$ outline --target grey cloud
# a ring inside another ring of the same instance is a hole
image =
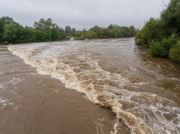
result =
[[[108,26],[110,24],[114,24],[128,26],[133,25],[138,28],[142,27],[145,21],[152,17],[158,18],[163,8],[165,8],[161,0],[50,0],[5,0],[1,1],[0,8],[0,17],[4,16],[8,16],[13,18],[13,19],[21,24],[25,25],[32,26],[34,21],[38,21],[41,18],[50,18],[61,27],[65,27],[66,25],[70,25],[71,27],[75,27],[78,29],[88,28],[92,27],[96,25],[104,27]],[[164,0],[165,4],[169,2],[169,0]]]

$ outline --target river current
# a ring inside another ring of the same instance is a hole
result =
[[[79,92],[84,93],[89,100],[95,104],[111,110],[116,114],[116,120],[114,124],[114,133],[120,133],[120,121],[124,123],[129,129],[132,134],[166,134],[176,134],[180,133],[180,67],[169,62],[168,60],[159,58],[153,58],[148,55],[143,48],[138,48],[134,42],[134,38],[122,39],[89,40],[85,41],[65,41],[61,42],[39,43],[15,45],[9,46],[8,49],[14,54],[23,59],[25,63],[30,65],[36,68],[37,72],[44,75],[48,75],[61,81],[68,88],[77,90]]]

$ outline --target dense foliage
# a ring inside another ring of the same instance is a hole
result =
[[[180,63],[180,42],[179,44],[180,38],[180,1],[178,0],[171,0],[171,1],[167,7],[161,14],[161,15],[160,19],[158,19],[150,18],[150,19],[145,25],[142,30],[138,31],[136,35],[136,44],[139,45],[143,45],[148,47],[149,49],[150,54],[153,56],[166,58],[170,58],[173,62],[178,63]]]
[[[169,56],[173,61],[175,63],[180,64],[180,41],[170,49],[170,53]]]
[[[37,42],[56,41],[64,40],[66,35],[64,29],[58,27],[50,18],[46,20],[42,19],[41,18],[38,22],[34,22],[34,27],[24,27],[16,22],[14,22],[12,18],[7,17],[4,17],[0,18],[0,43],[4,43],[2,42],[7,41],[10,43],[24,43]]]
[[[81,31],[76,31],[76,29],[69,26],[67,26],[63,29],[53,22],[50,18],[46,20],[41,18],[38,22],[34,22],[34,23],[33,27],[24,27],[18,23],[13,20],[12,18],[8,17],[3,17],[1,18],[0,19],[0,44],[1,44],[5,41],[9,42],[10,43],[21,43],[40,42],[55,41],[68,40],[74,37],[74,39],[80,40],[89,39],[115,38],[126,37],[131,37],[135,36],[136,30],[134,26],[126,27],[122,27],[115,25],[111,25],[107,28],[103,28],[96,26],[87,31],[85,29]]]
[[[134,36],[136,32],[136,28],[135,30],[134,26],[126,27],[123,26],[123,27],[116,25],[110,25],[106,28],[102,28],[102,27],[95,26],[88,31],[85,30],[85,29],[82,31],[76,32],[74,36],[75,36],[75,39],[83,40],[86,39],[98,39],[115,38],[130,37],[134,37]]]

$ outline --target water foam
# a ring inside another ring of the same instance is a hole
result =
[[[131,83],[128,79],[121,76],[121,74],[112,73],[104,70],[99,66],[98,61],[91,58],[89,53],[85,53],[79,54],[78,48],[79,49],[83,46],[77,46],[75,47],[62,45],[58,46],[55,44],[50,45],[44,44],[39,45],[41,46],[36,45],[18,46],[10,46],[8,49],[14,54],[22,58],[26,63],[32,65],[30,66],[36,67],[38,72],[42,74],[50,75],[55,78],[58,79],[64,83],[66,87],[70,88],[75,89],[80,92],[85,93],[89,100],[104,107],[111,108],[116,115],[117,119],[124,121],[126,125],[130,128],[132,134],[140,134],[145,133],[149,134],[154,133],[178,133],[180,128],[179,125],[180,117],[180,113],[179,109],[173,101],[160,97],[155,94],[143,92],[136,92],[125,89],[125,86],[131,86],[135,83]],[[114,133],[118,133],[117,129],[118,123],[115,123],[114,128]],[[146,83],[138,82],[136,84],[142,85]]]
[[[3,89],[4,87],[4,85],[0,84],[0,89]]]
[[[1,105],[0,109],[2,110],[6,107],[8,100],[5,100],[0,97],[0,107]]]

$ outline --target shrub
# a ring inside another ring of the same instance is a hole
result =
[[[70,40],[72,38],[70,36],[66,36],[65,39],[66,40]]]
[[[180,40],[176,45],[171,48],[170,51],[169,58],[175,63],[180,64]]]
[[[168,38],[163,38],[162,41],[159,42],[159,41],[154,42],[153,40],[150,44],[150,46],[149,50],[152,56],[159,57],[168,58],[169,56],[170,51],[171,47],[175,45],[177,43],[177,39],[175,34],[173,34]]]
[[[153,40],[157,40],[158,41],[162,39],[163,37],[163,31],[162,26],[161,22],[162,24],[161,20],[152,18],[150,18],[150,19],[143,28],[142,30],[138,31],[135,38],[137,46],[138,45],[142,45],[149,46],[151,41]]]

